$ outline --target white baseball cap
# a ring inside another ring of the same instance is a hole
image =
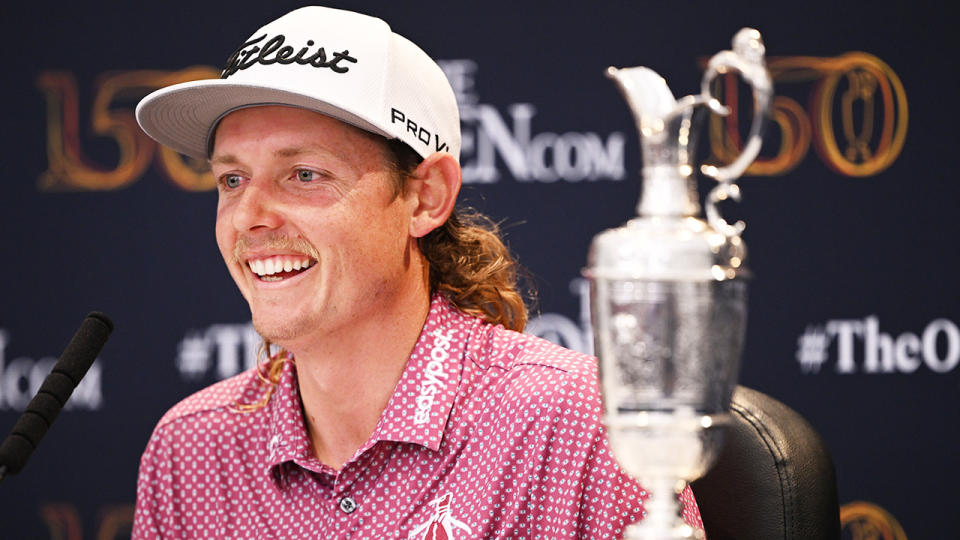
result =
[[[459,160],[461,140],[459,114],[453,90],[440,67],[416,45],[396,33],[381,19],[342,10],[314,6],[297,9],[260,28],[230,56],[220,78],[187,82],[160,89],[146,96],[137,106],[136,117],[143,130],[157,141],[183,154],[202,159],[209,157],[211,137],[220,119],[236,109],[262,105],[288,105],[313,110],[390,139],[400,139],[424,158],[437,151],[447,151]]]

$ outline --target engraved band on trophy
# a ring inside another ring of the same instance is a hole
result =
[[[731,396],[737,380],[746,321],[745,246],[740,237],[744,223],[727,224],[715,206],[720,200],[741,198],[735,181],[756,157],[761,147],[761,126],[772,96],[772,84],[764,63],[764,48],[759,32],[744,27],[733,39],[733,50],[719,52],[709,60],[700,93],[676,100],[662,77],[646,67],[609,68],[607,75],[615,80],[632,109],[640,132],[643,187],[637,217],[618,228],[594,236],[584,273],[590,280],[593,329],[600,366],[606,423],[613,452],[621,466],[651,492],[641,522],[627,527],[624,538],[663,539],[702,538],[702,533],[680,520],[677,491],[709,469],[722,443],[722,425],[727,421]],[[730,113],[711,93],[711,84],[717,75],[736,70],[753,89],[754,119],[741,155],[727,167],[703,166],[700,172],[718,181],[706,199],[706,220],[697,218],[699,207],[694,175],[695,116],[704,106],[722,116]]]

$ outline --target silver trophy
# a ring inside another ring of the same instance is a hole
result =
[[[632,108],[641,134],[643,190],[637,217],[618,228],[605,231],[593,238],[585,274],[590,280],[593,323],[610,442],[617,461],[649,491],[643,520],[627,527],[624,538],[653,540],[703,537],[703,533],[682,522],[677,492],[707,471],[722,443],[722,427],[728,420],[729,403],[737,380],[746,320],[745,246],[740,237],[744,223],[727,224],[716,207],[720,200],[741,198],[735,181],[758,155],[761,144],[761,127],[773,90],[764,62],[764,47],[758,31],[744,28],[734,36],[733,50],[717,53],[708,63],[700,94],[675,99],[662,76],[645,67],[608,69]],[[724,116],[730,112],[710,92],[716,75],[737,71],[753,89],[754,119],[741,155],[726,167],[702,166],[700,172],[718,181],[706,199],[706,221],[698,218],[699,206],[694,174],[695,117],[704,107]]]

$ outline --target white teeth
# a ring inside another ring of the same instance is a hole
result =
[[[283,278],[273,275],[282,272],[290,272],[296,270],[305,270],[312,265],[312,261],[307,258],[296,259],[284,257],[270,257],[272,258],[251,260],[247,264],[251,271],[256,274],[262,279],[266,281],[278,281]]]

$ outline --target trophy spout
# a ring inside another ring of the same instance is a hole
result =
[[[697,130],[693,118],[702,105],[722,116],[730,113],[712,94],[710,88],[716,76],[729,72],[739,72],[753,90],[754,104],[754,118],[743,151],[733,162],[725,166],[703,165],[700,169],[704,175],[716,179],[719,183],[707,199],[707,217],[712,227],[730,238],[739,236],[745,225],[741,222],[730,225],[722,219],[716,205],[718,201],[730,198],[739,201],[739,192],[733,183],[755,159],[761,147],[762,126],[772,97],[772,85],[764,61],[765,48],[759,32],[750,28],[742,28],[733,39],[733,50],[721,51],[711,58],[701,84],[701,93],[676,99],[662,76],[647,67],[608,68],[606,74],[614,80],[631,108],[639,130],[643,164],[643,192],[637,211],[641,217],[671,217],[676,218],[696,216],[700,209],[694,177]]]
[[[608,77],[614,80],[617,84],[632,110],[638,127],[643,137],[655,137],[664,131],[666,121],[677,106],[677,102],[669,88],[664,78],[649,68],[638,66],[639,67],[621,68],[609,67],[606,72]]]
[[[689,96],[678,101],[674,97],[663,77],[647,67],[638,66],[627,68],[608,68],[607,76],[614,80],[632,110],[640,135],[643,164],[643,193],[638,206],[638,213],[642,216],[660,216],[681,217],[695,215],[700,211],[693,176],[694,143],[696,138],[692,132],[692,121],[696,100]]]

